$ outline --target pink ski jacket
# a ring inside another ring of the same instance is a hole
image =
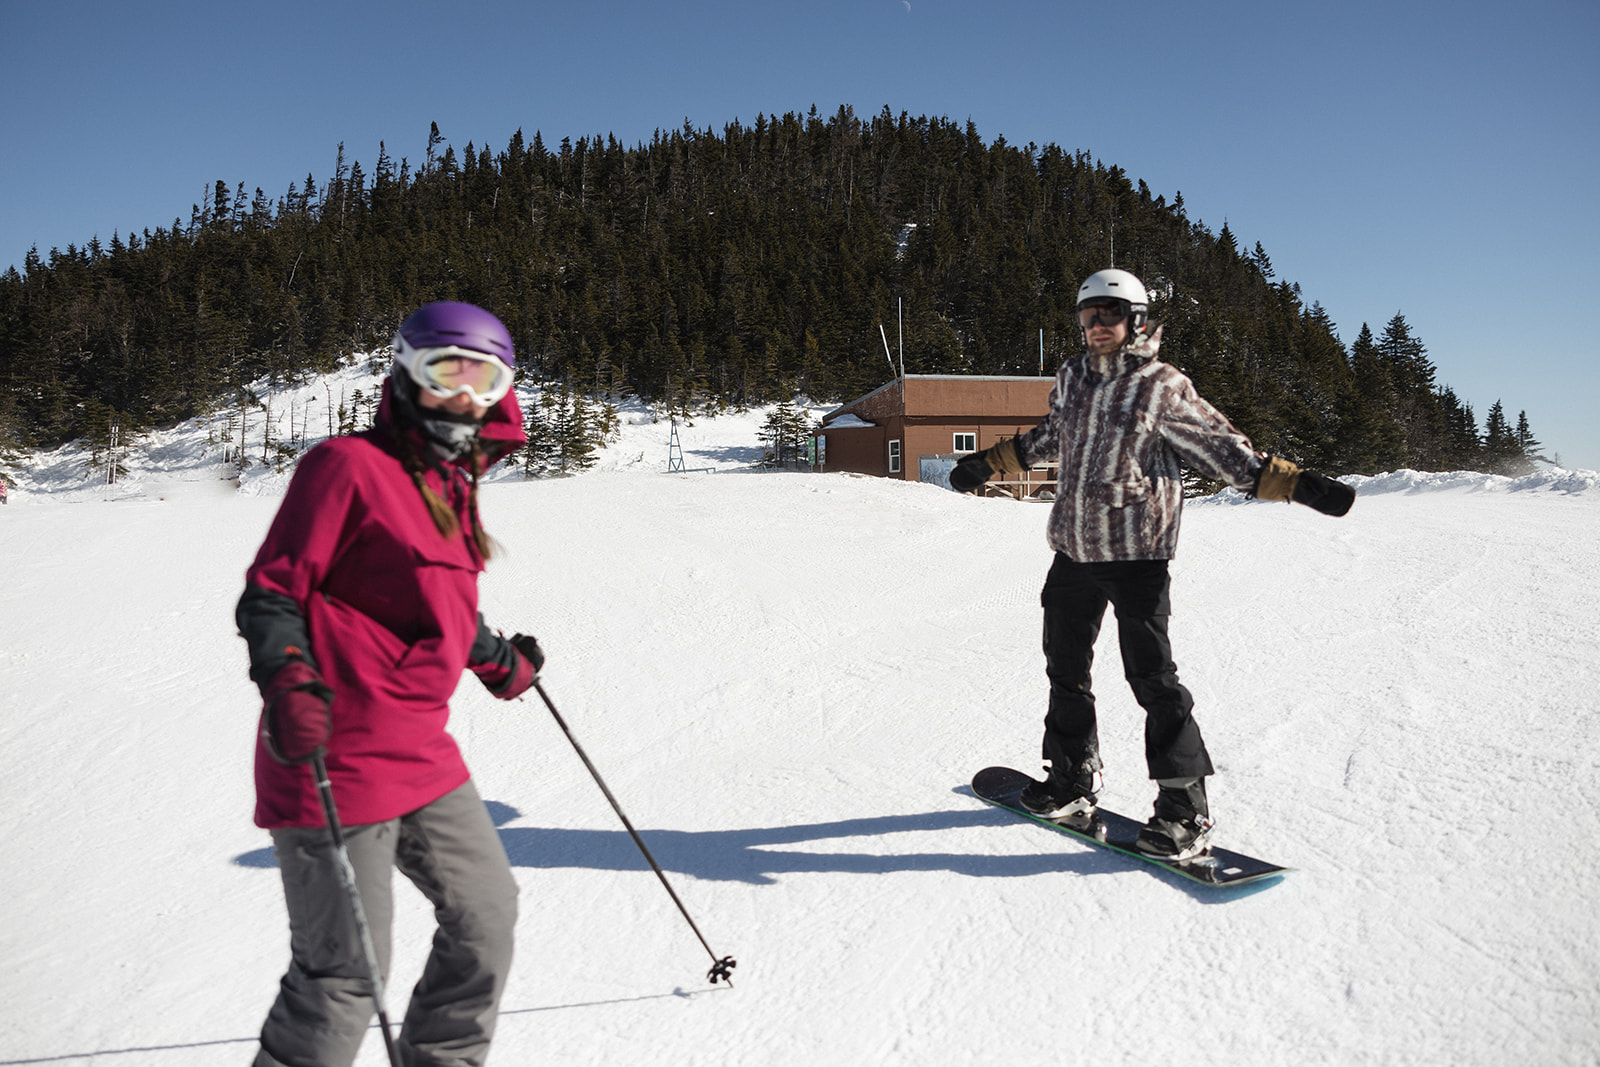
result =
[[[1263,459],[1247,438],[1197,392],[1187,375],[1158,359],[1160,329],[1105,359],[1087,353],[1062,364],[1049,400],[1050,409],[1038,425],[1015,440],[1020,459],[1028,465],[1059,458],[1057,497],[1048,520],[1047,537],[1052,548],[1079,563],[1172,558],[1176,550],[1182,505],[1182,463],[1241,490],[1251,490]]]
[[[415,811],[464,783],[470,775],[447,726],[449,700],[466,668],[486,677],[514,661],[515,649],[486,626],[478,612],[477,579],[485,564],[471,538],[469,460],[434,465],[424,474],[429,485],[453,506],[464,532],[446,540],[394,449],[394,425],[391,383],[386,382],[375,429],[322,443],[302,457],[277,514],[248,573],[236,620],[251,649],[252,677],[263,686],[295,654],[312,661],[332,691],[332,732],[325,760],[342,821],[353,825],[384,821]],[[282,765],[271,756],[259,731],[255,755],[256,825],[267,828],[321,826],[325,816],[307,765]],[[487,467],[526,441],[514,391],[492,409],[480,434]]]

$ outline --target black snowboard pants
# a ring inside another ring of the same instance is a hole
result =
[[[1193,697],[1178,679],[1168,634],[1168,621],[1171,611],[1168,560],[1079,563],[1057,552],[1041,594],[1044,618],[1043,643],[1050,694],[1042,752],[1053,768],[1067,774],[1081,765],[1101,769],[1096,711],[1091,680],[1094,647],[1108,603],[1114,610],[1125,676],[1139,705],[1146,711],[1145,752],[1150,779],[1209,776],[1214,770],[1192,711]]]

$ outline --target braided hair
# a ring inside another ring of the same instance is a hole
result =
[[[425,477],[427,466],[418,447],[413,428],[425,431],[422,425],[424,420],[412,394],[416,387],[403,372],[391,376],[396,416],[391,431],[402,466],[422,496],[434,525],[444,539],[449,540],[462,534],[455,509],[428,484]],[[474,435],[468,453],[470,480],[467,513],[471,528],[471,539],[482,560],[487,561],[497,554],[499,545],[482,527],[478,505],[479,476],[486,463],[481,444]],[[436,466],[443,472],[443,462],[435,462]]]

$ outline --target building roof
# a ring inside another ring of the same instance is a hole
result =
[[[1018,404],[1030,408],[1038,405],[1020,401],[1021,396],[1030,396],[1044,386],[1053,384],[1056,377],[1004,375],[943,375],[913,374],[893,379],[878,388],[823,415],[824,429],[828,421],[852,413],[865,420],[884,417],[886,407],[899,415],[975,414],[980,409],[993,408],[997,402],[1009,409]],[[892,390],[898,391],[898,398],[883,395]]]

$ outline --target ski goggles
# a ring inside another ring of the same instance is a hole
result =
[[[397,339],[395,358],[418,386],[441,398],[446,398],[465,393],[474,403],[487,407],[495,405],[511,388],[514,378],[514,370],[498,358],[455,346],[413,349],[401,339]]]
[[[1078,310],[1078,317],[1081,326],[1086,329],[1096,324],[1107,327],[1114,326],[1124,321],[1129,316],[1129,307],[1127,303],[1119,301],[1115,303],[1082,306]]]

